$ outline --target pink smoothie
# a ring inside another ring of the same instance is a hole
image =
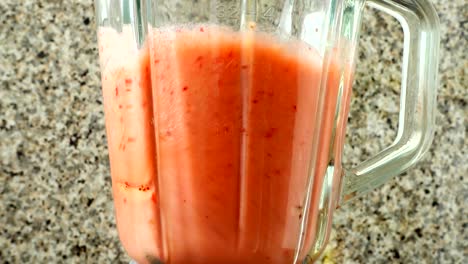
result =
[[[310,165],[313,137],[320,135],[320,142],[330,142],[332,119],[336,105],[337,67],[331,65],[323,113],[317,109],[322,71],[322,60],[315,50],[294,42],[281,42],[273,37],[251,32],[237,33],[214,26],[198,26],[190,28],[154,29],[143,48],[137,49],[130,31],[126,29],[121,33],[102,28],[99,34],[103,89],[113,189],[119,235],[130,256],[140,263],[169,263],[174,264],[209,263],[293,263],[306,209],[309,213],[304,234],[305,242],[298,255],[303,258],[314,242],[318,200],[329,151],[329,143],[319,144],[317,163]],[[304,208],[308,179],[312,173],[311,206]],[[323,124],[321,131],[316,131],[316,120]]]

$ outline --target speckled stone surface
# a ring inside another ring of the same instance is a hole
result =
[[[0,7],[0,263],[128,263],[128,259],[119,242],[114,222],[100,86],[93,4],[91,0],[74,0],[24,1],[2,0]],[[417,166],[369,194],[341,208],[336,212],[332,237],[325,256],[324,263],[465,263],[468,258],[468,163],[466,131],[468,111],[466,104],[468,84],[467,35],[468,7],[465,0],[434,1],[442,23],[442,42],[436,137],[431,150]],[[374,154],[392,141],[397,124],[402,32],[395,20],[367,9],[362,32],[345,157],[346,165],[350,166]]]

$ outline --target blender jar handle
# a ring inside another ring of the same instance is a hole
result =
[[[436,99],[439,44],[439,21],[435,10],[429,0],[366,0],[367,4],[394,17],[400,22],[404,32],[404,47],[402,71],[399,124],[397,136],[393,144],[368,160],[349,170],[344,170],[344,179],[340,200],[340,205],[379,186],[394,176],[400,174],[416,163],[429,148],[433,138],[435,122]]]

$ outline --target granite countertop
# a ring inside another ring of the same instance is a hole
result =
[[[119,242],[114,219],[100,85],[93,2],[89,0],[12,1],[0,1],[0,124],[0,263],[128,263],[128,259]],[[468,7],[465,0],[433,0],[440,15],[442,30],[440,78],[436,135],[434,143],[422,162],[407,172],[367,195],[337,210],[332,237],[324,258],[324,263],[461,263],[468,258],[468,196],[468,157],[466,150],[468,67],[467,53]],[[400,58],[402,46],[402,30],[393,19],[366,9],[359,51],[359,56],[345,156],[347,166],[358,163],[392,142],[397,124],[400,65],[391,61]]]

